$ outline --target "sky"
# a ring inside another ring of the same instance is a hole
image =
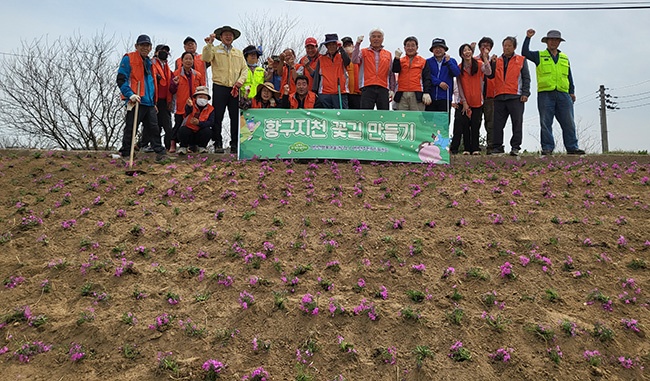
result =
[[[368,32],[375,27],[385,31],[384,47],[392,52],[401,47],[405,37],[412,35],[420,40],[419,54],[428,59],[432,55],[429,50],[432,39],[438,37],[446,39],[450,55],[458,60],[458,47],[463,43],[477,41],[484,36],[491,36],[496,41],[492,53],[501,54],[501,42],[505,36],[515,36],[519,39],[518,52],[529,27],[537,31],[531,42],[531,50],[542,50],[546,47],[540,40],[550,28],[560,30],[565,41],[559,46],[569,57],[576,88],[575,118],[581,147],[592,153],[601,152],[601,136],[598,88],[604,84],[621,109],[607,112],[609,151],[650,151],[650,72],[647,68],[650,57],[646,47],[650,37],[650,10],[564,11],[505,11],[396,8],[374,6],[318,4],[280,0],[212,1],[175,1],[163,0],[92,2],[85,0],[4,0],[2,6],[4,19],[0,26],[0,54],[20,53],[21,43],[45,36],[51,40],[76,34],[91,36],[101,31],[119,41],[118,49],[131,50],[138,34],[149,34],[155,44],[165,43],[171,46],[173,58],[183,52],[182,42],[186,36],[193,36],[202,48],[204,38],[219,26],[228,25],[240,29],[242,22],[259,23],[261,18],[296,18],[299,24],[289,33],[299,38],[310,32],[321,42],[325,33],[337,33],[340,37],[365,35],[364,46],[368,43]],[[529,62],[532,78],[531,93],[524,116],[524,135],[522,148],[532,152],[540,150],[534,63]],[[555,122],[554,131],[559,150],[563,148],[560,127]],[[240,50],[245,46],[245,35],[234,43]],[[505,143],[510,137],[509,126],[506,126]],[[297,51],[298,56],[304,55],[304,51]],[[478,3],[492,0],[473,0]]]

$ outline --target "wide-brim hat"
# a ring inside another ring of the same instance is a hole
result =
[[[446,44],[445,40],[441,38],[434,38],[432,41],[432,46],[431,44],[430,52],[433,52],[433,48],[439,46],[443,47],[445,51],[448,51],[449,48],[448,47]]]
[[[207,86],[198,86],[196,89],[196,90],[192,97],[194,98],[199,95],[205,95],[209,98],[207,99],[211,99],[211,97],[209,93],[209,90]]]
[[[240,31],[229,26],[222,26],[222,27],[215,29],[214,33],[216,37],[217,40],[221,41],[221,34],[224,32],[232,32],[234,37],[233,40],[235,40],[240,37],[241,33]]]
[[[280,93],[276,90],[275,89],[273,83],[269,82],[265,82],[263,83],[258,85],[257,88],[257,94],[261,94],[262,88],[266,88],[273,93],[277,94]]]
[[[322,45],[324,45],[331,42],[338,42],[339,40],[338,35],[336,34],[326,34],[325,37],[324,42],[323,40]]]
[[[561,32],[557,30],[549,30],[546,36],[541,39],[542,43],[546,43],[547,39],[552,38],[556,38],[563,42],[565,41],[561,36]]]

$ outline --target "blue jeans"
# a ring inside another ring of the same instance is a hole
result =
[[[339,101],[339,94],[318,94],[318,98],[323,108],[328,109],[348,109],[348,94],[341,94],[340,99],[341,99],[342,107],[340,106]]]
[[[541,129],[541,145],[543,151],[553,151],[555,147],[555,143],[552,126],[555,117],[561,126],[564,145],[567,151],[573,151],[579,149],[574,118],[574,113],[573,102],[569,94],[555,90],[551,91],[539,92],[537,98]]]

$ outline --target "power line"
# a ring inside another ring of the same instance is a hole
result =
[[[618,90],[633,87],[644,84],[650,82],[650,79],[644,81],[635,83],[628,85],[616,88],[608,88],[611,90]]]
[[[650,9],[650,3],[646,2],[621,2],[613,3],[609,2],[595,3],[484,3],[475,3],[419,1],[389,0],[359,0],[355,1],[349,0],[286,0],[293,2],[314,3],[338,5],[361,5],[412,8],[418,8],[480,10],[504,10],[508,11],[527,10],[554,11],[564,11],[621,10]]]
[[[649,106],[650,104],[650,103],[646,103],[644,104],[632,106],[622,107],[618,108],[620,109],[629,109],[642,107]]]
[[[643,100],[650,99],[650,96],[646,96],[648,97],[644,97],[636,99],[631,100],[627,100],[624,102],[637,102]]]
[[[634,94],[618,96],[612,96],[615,98],[627,98],[641,95],[650,94],[650,91],[645,92],[639,93]]]

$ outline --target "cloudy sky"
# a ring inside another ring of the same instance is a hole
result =
[[[202,39],[219,26],[226,25],[241,28],[242,18],[251,23],[259,22],[259,17],[287,17],[299,19],[298,27],[289,33],[301,36],[308,30],[321,42],[325,33],[338,33],[339,37],[365,35],[373,28],[380,27],[386,32],[385,47],[391,51],[401,46],[404,38],[412,34],[420,40],[419,53],[426,58],[431,56],[428,50],[433,37],[445,38],[451,55],[458,58],[458,48],[462,43],[476,41],[483,36],[491,36],[497,43],[492,53],[501,54],[500,42],[505,36],[514,35],[522,42],[529,27],[537,30],[530,49],[537,50],[546,48],[540,41],[549,29],[559,29],[566,40],[560,47],[570,58],[575,82],[577,99],[575,112],[581,146],[592,152],[601,152],[598,86],[604,84],[612,96],[617,96],[620,110],[608,112],[609,150],[637,151],[650,149],[650,71],[648,67],[650,56],[646,47],[650,37],[650,10],[592,11],[512,11],[454,10],[313,4],[280,0],[212,1],[128,1],[92,2],[85,0],[53,1],[31,0],[3,0],[4,21],[0,25],[0,54],[20,53],[21,40],[29,41],[44,36],[53,39],[74,34],[91,35],[103,30],[118,40],[120,47],[131,47],[138,34],[145,33],[153,37],[155,44],[164,42],[171,46],[174,58],[182,52],[182,41],[188,35],[193,36],[202,47]],[[539,123],[535,95],[536,85],[533,81],[533,95],[528,103],[524,118],[524,149],[539,151]],[[252,16],[252,10],[259,10],[257,18]],[[556,138],[561,136],[556,125]],[[493,0],[474,0],[479,3]],[[244,37],[237,41],[242,46]]]

